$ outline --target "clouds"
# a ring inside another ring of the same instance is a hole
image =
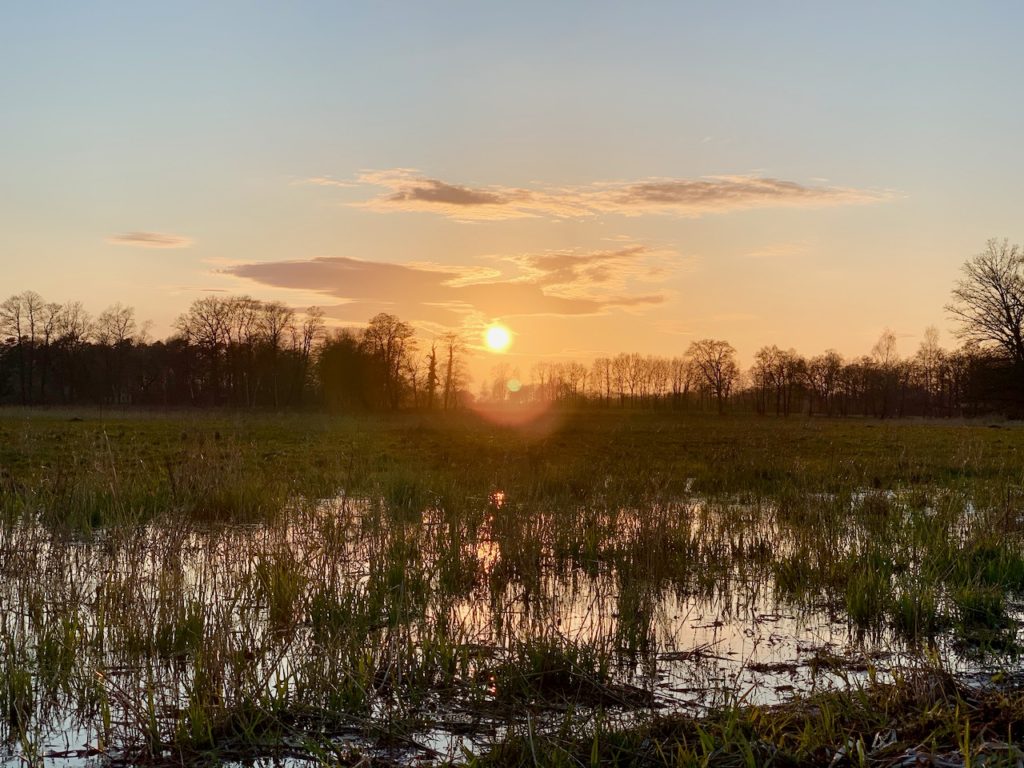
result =
[[[462,186],[458,186],[431,179],[425,179],[419,183],[410,185],[399,190],[386,198],[389,203],[425,203],[431,205],[456,206],[499,206],[508,204],[511,199],[499,193],[477,190]]]
[[[507,261],[517,265],[524,273],[524,279],[563,295],[592,295],[595,290],[605,292],[611,289],[623,291],[638,282],[649,282],[659,279],[666,270],[665,261],[682,262],[676,253],[664,251],[656,251],[644,245],[630,244],[617,249],[589,251],[563,250],[507,257]]]
[[[472,265],[445,265],[423,262],[372,261],[349,257],[326,257],[224,265],[221,273],[269,287],[317,293],[329,316],[346,321],[362,321],[380,311],[394,312],[411,321],[453,327],[498,317],[533,316],[595,316],[620,308],[639,313],[668,301],[673,292],[664,288],[664,280],[688,266],[689,260],[670,248],[655,248],[624,238],[612,238],[608,248],[546,250],[487,257]],[[533,218],[554,221],[659,215],[691,218],[759,208],[809,208],[876,203],[891,198],[889,193],[831,185],[820,179],[811,184],[764,176],[717,176],[697,178],[649,178],[568,186],[534,185],[527,187],[463,184],[428,176],[410,167],[365,172],[348,181],[322,176],[306,179],[304,183],[342,195],[346,205],[381,213],[411,212],[430,213],[458,221],[497,221]],[[769,248],[762,257],[779,255]]]
[[[319,176],[305,179],[301,181],[297,181],[292,183],[303,183],[326,187],[350,188],[360,186],[357,182],[338,180],[328,176]]]
[[[885,194],[849,188],[822,186],[806,186],[795,182],[771,178],[744,176],[724,176],[705,179],[658,179],[628,184],[601,194],[596,205],[602,210],[634,215],[650,212],[657,213],[674,213],[686,216],[698,216],[708,213],[719,213],[754,208],[774,207],[811,208],[876,202],[886,198]]]
[[[328,257],[235,265],[225,268],[222,272],[268,286],[317,292],[342,302],[328,308],[329,315],[347,321],[364,320],[379,311],[392,311],[411,320],[454,326],[474,319],[528,315],[580,316],[604,313],[614,307],[641,307],[663,303],[665,294],[646,290],[643,282],[664,269],[662,262],[678,257],[674,254],[631,244],[621,249],[586,253],[569,251],[507,257],[497,260],[511,266],[512,274],[484,266],[458,267],[416,263],[397,264],[342,257]]]
[[[559,216],[570,215],[573,211],[560,209],[556,201],[548,199],[545,195],[530,190],[500,186],[472,187],[455,184],[423,176],[414,169],[397,168],[389,170],[366,172],[359,175],[358,181],[361,185],[385,190],[383,194],[352,204],[359,207],[379,212],[431,212],[459,220],[501,220],[539,216],[543,211],[559,210]]]
[[[428,212],[463,221],[479,221],[527,218],[586,218],[603,215],[637,216],[654,214],[693,217],[759,208],[812,208],[873,203],[891,199],[891,193],[837,186],[811,185],[769,177],[733,175],[696,178],[651,178],[634,181],[601,182],[582,186],[521,188],[493,185],[478,187],[465,186],[425,176],[414,169],[396,168],[389,170],[366,172],[357,177],[357,185],[379,188],[383,193],[351,204],[378,212]],[[309,183],[325,186],[325,178],[308,179]],[[352,182],[337,183],[332,180],[329,186],[343,186]]]
[[[163,249],[189,248],[193,243],[190,238],[178,235],[155,232],[134,231],[110,236],[105,240],[109,243],[116,245]]]

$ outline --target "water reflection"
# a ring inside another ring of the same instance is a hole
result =
[[[88,541],[70,541],[34,524],[3,528],[0,546],[0,637],[6,649],[6,679],[29,674],[32,688],[1,727],[11,756],[64,755],[69,759],[202,727],[200,711],[302,711],[305,725],[331,729],[332,738],[362,743],[387,723],[427,722],[405,749],[476,747],[504,731],[525,702],[534,707],[561,694],[632,717],[638,708],[702,709],[734,696],[753,703],[775,702],[795,692],[842,684],[915,658],[914,641],[881,625],[857,629],[831,579],[843,557],[869,550],[876,538],[910,515],[924,515],[954,536],[966,536],[980,513],[968,500],[945,500],[946,507],[913,509],[898,498],[865,492],[850,499],[756,500],[690,498],[635,507],[604,505],[537,509],[497,489],[466,510],[432,505],[413,514],[375,498],[299,500],[271,524],[204,528],[162,524],[105,532]],[[953,634],[931,638],[953,669],[970,670],[980,662],[960,652]],[[911,540],[904,554],[911,570],[921,557]],[[849,506],[874,505],[866,516],[841,513]]]

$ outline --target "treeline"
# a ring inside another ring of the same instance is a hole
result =
[[[417,339],[412,325],[389,313],[376,314],[363,329],[327,330],[322,312],[314,307],[300,313],[282,303],[261,301],[245,296],[200,298],[176,321],[174,334],[165,340],[152,340],[132,308],[115,304],[92,318],[79,302],[51,303],[29,290],[0,303],[0,404],[67,405],[73,404],[261,408],[324,408],[334,411],[418,409],[451,410],[476,399],[494,402],[543,402],[598,406],[751,411],[763,414],[868,415],[878,417],[975,415],[995,411],[1022,416],[1021,365],[1005,354],[973,342],[953,351],[943,350],[933,328],[911,357],[898,355],[895,336],[886,330],[869,354],[848,360],[831,350],[809,358],[775,345],[758,350],[749,370],[741,370],[735,350],[727,341],[708,339],[692,342],[683,355],[668,357],[622,354],[587,362],[541,363],[523,377],[507,364],[498,364],[475,398],[467,390],[466,343],[454,332],[427,342]]]
[[[426,362],[420,360],[412,326],[387,313],[375,316],[364,329],[327,332],[321,310],[313,308],[300,313],[280,302],[264,302],[245,296],[200,298],[175,322],[175,333],[166,340],[151,340],[145,326],[138,323],[134,309],[117,304],[92,317],[79,302],[53,303],[28,290],[0,303],[0,404],[65,405],[225,406],[243,408],[297,408],[323,406],[338,410],[455,407],[463,396],[463,345],[455,334],[431,343]]]
[[[940,347],[936,330],[930,327],[915,354],[909,357],[898,356],[895,335],[886,330],[869,354],[847,360],[833,349],[809,358],[773,345],[758,349],[752,366],[744,372],[738,363],[735,349],[728,342],[708,339],[692,343],[684,355],[674,357],[628,354],[599,358],[588,366],[578,362],[542,363],[531,368],[528,384],[519,385],[519,372],[506,366],[496,366],[491,381],[483,386],[480,394],[496,400],[561,402],[626,407],[753,411],[764,415],[816,414],[834,416],[868,415],[881,418],[915,416],[946,417],[996,412],[1023,416],[1020,368],[1004,357],[971,343],[951,352]]]

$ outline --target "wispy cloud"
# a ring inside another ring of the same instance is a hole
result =
[[[518,266],[523,274],[521,280],[529,281],[561,295],[580,296],[605,295],[611,292],[628,293],[642,283],[649,283],[661,280],[670,268],[679,268],[686,260],[673,251],[656,249],[640,244],[627,244],[618,248],[592,251],[560,250],[506,257],[506,260]]]
[[[378,311],[390,311],[412,320],[454,326],[482,318],[539,315],[575,316],[601,314],[614,307],[639,308],[664,302],[666,295],[643,284],[650,271],[666,268],[656,263],[671,259],[671,253],[631,245],[618,251],[578,252],[571,251],[503,257],[497,261],[513,266],[509,272],[485,266],[452,267],[421,263],[396,264],[343,257],[328,257],[235,265],[224,268],[221,272],[278,288],[312,291],[341,302],[327,308],[330,315],[348,321],[364,320]]]
[[[359,186],[359,182],[339,180],[329,176],[319,176],[305,179],[295,183],[302,183],[325,187],[329,187],[350,188]]]
[[[723,176],[699,179],[656,179],[616,186],[595,193],[594,204],[596,209],[630,215],[645,213],[673,213],[685,216],[694,216],[754,208],[775,207],[809,208],[877,202],[887,197],[884,193],[834,186],[808,186],[795,182],[766,177],[742,176]]]
[[[471,187],[426,177],[413,169],[396,168],[388,170],[365,172],[357,178],[361,184],[384,189],[386,193],[352,205],[380,212],[406,211],[435,213],[461,220],[499,220],[545,216],[569,217],[588,215],[585,209],[573,206],[572,201],[563,201],[546,191],[501,186]]]
[[[128,246],[169,249],[190,247],[193,243],[193,239],[183,236],[156,232],[135,231],[109,236],[106,240],[109,244]]]
[[[743,255],[747,258],[756,259],[770,260],[802,256],[808,254],[810,250],[810,246],[804,242],[782,242],[763,246],[747,252]]]
[[[891,192],[818,184],[804,184],[794,181],[755,175],[736,175],[693,178],[651,178],[633,181],[611,181],[582,186],[523,188],[492,185],[474,187],[431,178],[414,169],[397,168],[388,170],[365,172],[358,176],[356,183],[383,189],[383,194],[350,204],[381,212],[430,212],[459,220],[497,220],[536,217],[559,218],[583,218],[606,214],[633,216],[655,214],[695,217],[755,208],[808,208],[875,203],[892,198]],[[337,183],[329,178],[308,179],[313,184],[346,186],[354,182]]]

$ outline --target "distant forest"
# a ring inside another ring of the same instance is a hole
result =
[[[338,412],[411,409],[453,410],[477,401],[520,403],[548,402],[584,406],[754,411],[761,414],[897,417],[917,416],[948,417],[1000,413],[1013,417],[1024,416],[1024,251],[1003,241],[990,241],[985,251],[967,261],[946,310],[960,323],[961,346],[953,351],[941,348],[935,328],[929,328],[914,355],[900,357],[893,332],[885,330],[869,353],[850,360],[831,350],[809,358],[775,345],[759,349],[749,370],[740,370],[735,349],[725,340],[705,339],[692,342],[680,355],[672,358],[624,353],[587,362],[539,363],[526,372],[500,361],[486,381],[472,388],[466,372],[467,342],[454,332],[429,340],[417,339],[412,325],[391,314],[378,314],[362,329],[327,329],[321,310],[298,311],[279,302],[263,302],[247,296],[198,298],[177,321],[174,335],[164,340],[151,339],[132,308],[116,304],[92,318],[79,302],[51,303],[29,290],[0,303],[0,403],[10,405],[84,405],[274,409],[322,408]]]

